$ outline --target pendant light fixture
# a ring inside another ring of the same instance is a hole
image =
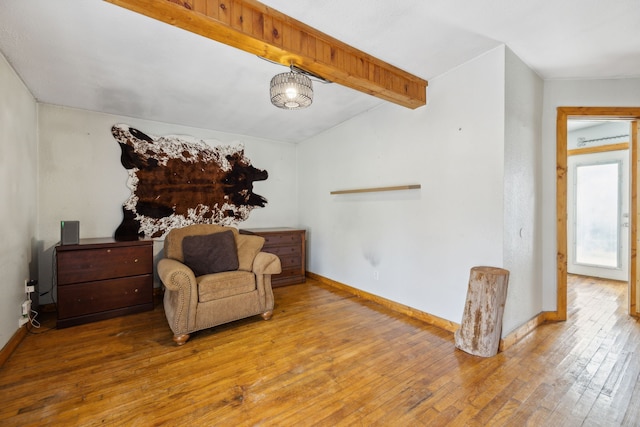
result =
[[[270,87],[270,95],[272,104],[279,108],[291,110],[302,109],[311,105],[313,100],[313,91],[311,78],[299,72],[294,71],[293,64],[288,72],[275,75],[271,80]]]

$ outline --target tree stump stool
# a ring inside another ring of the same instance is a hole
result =
[[[481,266],[471,268],[465,307],[461,326],[455,333],[455,344],[457,348],[473,355],[484,357],[490,357],[497,354],[501,337],[502,321],[506,298],[509,275],[509,271],[501,268]]]

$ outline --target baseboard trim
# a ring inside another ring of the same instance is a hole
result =
[[[0,351],[0,367],[2,367],[22,341],[26,337],[27,333],[27,327],[23,325],[23,326],[18,329],[11,338],[6,344]]]
[[[359,297],[379,304],[390,309],[452,333],[459,329],[460,324],[439,317],[387,299],[333,280],[317,274],[307,271],[306,275],[311,278],[328,285],[345,291]],[[558,317],[558,312],[542,312],[500,340],[499,349],[500,352],[504,351],[521,341],[524,337],[541,325],[564,320]]]
[[[553,321],[550,315],[555,313],[549,312],[542,312],[524,324],[517,328],[505,337],[500,340],[499,351],[501,352],[511,347],[520,341],[531,332],[543,324]]]
[[[350,286],[308,271],[306,273],[307,277],[336,288],[347,292],[362,298],[379,304],[394,311],[422,321],[426,323],[452,333],[456,331],[460,326],[459,324],[396,302],[390,300],[379,296]]]

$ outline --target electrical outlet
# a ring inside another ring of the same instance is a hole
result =
[[[22,315],[24,315],[29,316],[29,315],[31,311],[31,300],[27,300],[22,303]]]
[[[29,317],[21,317],[19,320],[18,325],[19,323],[19,327],[21,327],[27,323],[29,322]]]
[[[37,283],[37,281],[33,280],[25,279],[24,283],[25,285],[25,293],[27,294],[35,292],[35,283]]]
[[[378,270],[374,270],[373,275],[374,280],[379,280],[379,272]]]

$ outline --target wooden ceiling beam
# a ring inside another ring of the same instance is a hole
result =
[[[261,3],[254,0],[104,0],[155,19],[287,66],[292,64],[319,77],[412,109],[425,105],[427,81],[402,70],[363,52]]]

